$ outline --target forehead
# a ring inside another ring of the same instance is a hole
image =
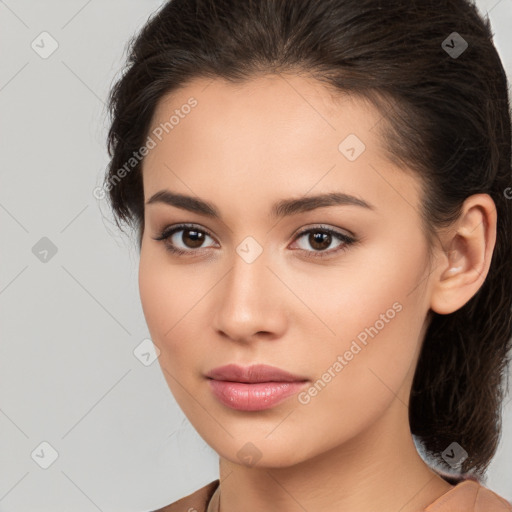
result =
[[[175,134],[182,132],[188,135],[187,129],[192,123],[195,134],[202,126],[211,137],[216,133],[224,135],[241,136],[250,132],[254,136],[259,135],[261,140],[265,140],[262,136],[267,133],[266,143],[272,140],[271,130],[281,132],[280,144],[287,138],[293,138],[300,134],[319,137],[337,132],[339,137],[345,129],[363,135],[374,146],[378,141],[378,130],[372,131],[379,123],[382,117],[373,105],[362,97],[348,92],[334,91],[332,87],[307,76],[289,75],[280,75],[264,75],[239,83],[232,83],[220,78],[212,79],[198,78],[162,97],[156,106],[151,125],[152,129],[167,123],[173,113],[180,114],[180,110],[186,110],[180,116],[179,123],[181,127],[177,130],[177,125],[171,129]],[[192,100],[196,105],[192,108],[187,107]],[[206,125],[200,121],[209,120]],[[193,120],[185,122],[189,118]]]
[[[316,186],[316,192],[342,188],[344,192],[361,196],[364,190],[369,201],[375,204],[383,200],[396,200],[401,193],[388,179],[391,173],[398,188],[406,188],[411,201],[418,192],[418,184],[386,159],[379,130],[383,118],[378,110],[362,98],[352,94],[339,93],[312,78],[295,75],[266,75],[236,85],[221,79],[197,79],[163,97],[155,110],[149,133],[158,143],[145,158],[143,177],[146,198],[166,186],[205,195],[224,184],[234,191],[242,192],[248,187],[259,189],[286,190],[288,195],[303,195]],[[157,130],[160,140],[152,135]]]

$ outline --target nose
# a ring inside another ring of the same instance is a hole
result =
[[[250,263],[237,254],[234,255],[232,268],[219,285],[221,289],[221,293],[217,295],[216,312],[214,319],[214,327],[218,333],[234,341],[242,343],[254,342],[256,338],[276,339],[282,336],[286,328],[287,317],[285,296],[286,289],[271,269],[269,259],[264,252]]]

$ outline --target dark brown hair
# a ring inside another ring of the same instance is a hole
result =
[[[503,378],[509,361],[512,335],[512,200],[511,137],[511,116],[506,74],[493,43],[489,20],[480,16],[475,5],[467,0],[171,0],[155,13],[129,44],[127,66],[111,90],[108,106],[112,121],[108,137],[110,161],[104,184],[119,227],[125,222],[138,230],[139,250],[144,227],[144,201],[141,161],[119,179],[119,171],[146,140],[156,105],[164,95],[184,86],[195,78],[220,78],[240,84],[262,74],[281,73],[308,74],[336,93],[353,94],[371,102],[383,116],[378,128],[390,160],[418,176],[424,188],[420,214],[430,249],[438,232],[458,218],[463,201],[474,193],[489,193],[497,209],[497,239],[488,276],[478,292],[461,309],[445,316],[429,311],[431,317],[413,382],[409,407],[410,428],[433,463],[449,471],[441,453],[455,441],[470,455],[457,470],[482,477],[496,450],[501,431],[501,408],[504,395]],[[464,41],[468,47],[458,56],[453,49],[463,49]]]

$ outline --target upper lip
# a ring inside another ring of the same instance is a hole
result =
[[[306,381],[306,378],[292,374],[286,371],[276,367],[263,364],[256,364],[244,367],[234,364],[227,365],[218,367],[213,369],[206,374],[207,377],[216,380],[220,380],[236,382],[256,383],[265,382],[289,382]]]

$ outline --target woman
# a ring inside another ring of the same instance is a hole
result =
[[[144,314],[165,378],[180,407],[205,441],[219,454],[220,479],[159,510],[258,511],[512,511],[510,503],[483,485],[484,473],[495,452],[500,434],[500,409],[504,396],[502,381],[512,344],[512,195],[510,111],[506,76],[493,43],[490,25],[467,0],[397,0],[171,0],[153,17],[131,43],[128,69],[111,90],[110,164],[104,183],[120,228],[123,222],[135,227],[140,250],[139,285]]]

